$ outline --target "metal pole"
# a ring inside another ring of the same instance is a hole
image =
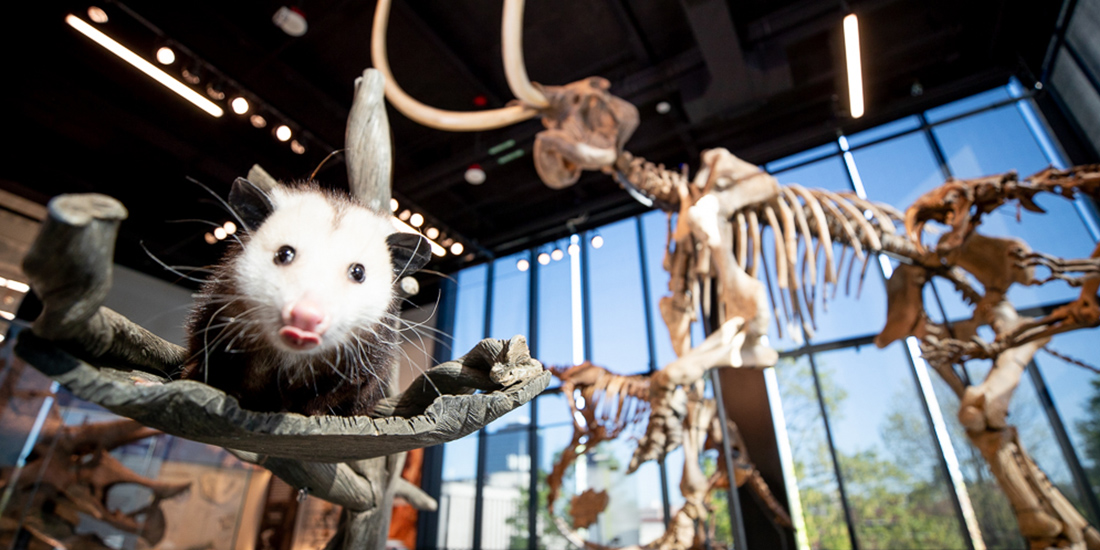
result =
[[[837,480],[839,493],[843,512],[848,529],[849,537],[852,550],[859,550],[858,539],[856,535],[853,517],[850,507],[837,455],[828,414],[815,360],[813,354],[806,354],[810,365],[816,394],[825,428],[825,433],[835,476]]]
[[[641,216],[635,216],[639,253],[642,290],[643,294],[644,312],[647,340],[647,347],[649,355],[649,372],[652,373],[658,370],[654,323],[651,307],[651,296],[649,286],[649,278],[645,235]],[[664,521],[666,530],[671,523],[671,504],[668,486],[668,474],[665,459],[658,460]]]
[[[530,402],[530,417],[528,425],[528,455],[529,459],[528,508],[528,550],[538,550],[538,532],[537,525],[538,511],[540,504],[538,476],[539,470],[538,408],[540,399],[537,397]],[[535,252],[532,248],[527,256],[530,267],[529,288],[528,342],[531,357],[538,357],[538,311],[539,265],[536,260]]]
[[[486,462],[488,453],[487,444],[487,431],[483,428],[478,431],[477,457],[473,531],[472,550],[478,550],[482,548],[484,505],[483,501],[486,472]],[[486,279],[486,300],[483,330],[483,338],[488,338],[491,332],[491,328],[494,286],[494,273],[495,259],[487,264]]]
[[[1100,521],[1100,505],[1069,438],[1065,427],[1055,407],[1047,386],[1036,362],[1032,360],[1029,364],[1027,370],[1035,387],[1040,402],[1071,473],[1074,485],[1081,497],[1082,503],[1090,517],[1090,521],[1094,523]]]
[[[728,421],[719,374],[717,368],[709,369],[714,397],[716,401],[718,415],[722,432],[722,448],[725,459],[725,467],[729,481],[728,496],[728,510],[733,541],[732,550],[747,550],[747,543],[740,500],[733,463],[732,449],[729,436]],[[710,285],[710,311],[704,311],[702,316],[704,332],[707,337],[714,332],[717,316],[717,309],[712,306],[717,303],[716,290],[716,285]]]

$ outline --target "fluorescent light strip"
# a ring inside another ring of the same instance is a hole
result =
[[[418,231],[396,217],[392,217],[391,221],[393,225],[398,231],[420,235],[429,243],[433,254],[439,257],[442,257],[446,255],[446,249],[431,239],[428,238]]]
[[[22,282],[4,278],[0,277],[0,286],[5,287],[14,291],[21,293],[26,293],[30,288],[28,284]]]
[[[850,104],[850,115],[854,118],[858,118],[864,115],[864,101],[859,39],[858,22],[855,14],[849,14],[843,20],[843,24]]]
[[[221,117],[224,113],[223,109],[144,59],[74,15],[70,14],[65,17],[66,23],[76,30],[174,92],[214,117]]]

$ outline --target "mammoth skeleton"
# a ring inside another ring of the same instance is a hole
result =
[[[1066,260],[1031,251],[1023,241],[981,235],[975,231],[983,215],[1010,201],[1032,210],[1036,193],[1097,197],[1100,173],[1097,166],[1045,171],[1022,180],[1012,173],[964,181],[950,181],[916,201],[904,214],[856,195],[780,184],[770,175],[721,148],[705,151],[695,178],[629,154],[623,146],[637,125],[637,112],[625,102],[616,101],[595,77],[571,85],[578,109],[566,110],[556,100],[558,89],[531,83],[521,59],[522,0],[506,0],[502,27],[504,66],[516,103],[496,111],[460,114],[435,110],[414,101],[394,83],[386,95],[402,113],[423,124],[452,132],[497,128],[537,116],[544,117],[546,147],[536,151],[535,166],[548,187],[559,189],[575,182],[580,169],[598,170],[611,175],[636,198],[671,215],[666,263],[671,294],[661,300],[660,308],[679,358],[648,379],[648,426],[637,447],[630,469],[692,440],[685,434],[699,428],[673,406],[676,394],[694,386],[714,367],[770,367],[778,357],[765,341],[771,319],[786,319],[812,334],[816,307],[824,301],[826,284],[849,286],[858,260],[861,276],[877,253],[901,260],[888,283],[887,323],[875,343],[881,346],[908,336],[918,337],[924,357],[960,399],[959,417],[971,441],[981,452],[1013,508],[1022,534],[1034,548],[1100,548],[1100,536],[1025,453],[1005,415],[1011,395],[1032,355],[1055,334],[1100,325],[1098,299],[1100,248],[1084,259]],[[1082,288],[1078,299],[1039,319],[1022,319],[1004,296],[1011,284],[1040,285],[1057,280]],[[948,281],[974,308],[972,318],[948,327],[930,322],[921,302],[922,287],[935,276]],[[687,335],[698,301],[718,312],[714,332],[693,350]],[[963,361],[982,358],[995,360],[986,380],[973,386],[954,369]],[[372,57],[377,67],[386,67],[384,31],[388,0],[376,12]],[[671,529],[654,544],[664,548],[688,548],[700,542],[691,528],[676,534]],[[928,219],[943,222],[952,229],[934,247],[926,248],[920,240],[922,226]],[[976,337],[978,326],[990,326],[997,337],[989,342]],[[763,234],[773,234],[774,251],[763,251]],[[846,254],[850,256],[847,278],[840,277]],[[1050,270],[1049,277],[1036,277],[1036,267]],[[840,258],[834,258],[833,243],[841,244]],[[981,290],[970,284],[971,277],[981,283]]]

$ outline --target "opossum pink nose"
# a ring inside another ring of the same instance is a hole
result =
[[[324,310],[316,303],[310,300],[304,299],[296,302],[284,311],[283,320],[286,326],[292,326],[319,335],[323,333],[326,327],[326,316]]]

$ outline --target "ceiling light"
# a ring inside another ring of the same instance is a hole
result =
[[[217,240],[221,240],[225,239],[228,235],[226,230],[222,227],[218,227],[214,229],[213,234]]]
[[[162,46],[156,52],[156,60],[163,65],[171,65],[176,59],[175,52],[170,47]]]
[[[230,103],[231,108],[235,114],[242,115],[247,113],[250,108],[249,102],[246,98],[237,96]]]
[[[410,216],[409,224],[417,228],[423,225],[424,219],[422,215],[418,213],[415,213]]]
[[[858,21],[855,14],[850,14],[844,17],[843,24],[845,49],[848,81],[850,106],[849,110],[852,118],[860,118],[864,113],[864,101],[859,42]]]
[[[100,8],[95,6],[90,6],[87,11],[88,17],[94,22],[100,24],[106,23],[109,19],[108,16],[104,10]]]
[[[390,202],[391,212],[395,212],[398,208],[399,204],[396,198],[391,198]]]
[[[442,241],[442,245],[447,247],[451,246],[451,244],[455,242],[452,238],[446,238]]]
[[[26,283],[9,279],[0,278],[0,285],[16,292],[25,293],[29,291],[30,289],[29,285]]]
[[[227,234],[235,234],[237,230],[237,227],[235,223],[231,221],[228,221],[223,224],[223,227]]]
[[[419,234],[417,231],[404,222],[396,218],[390,218],[392,225],[400,232],[414,234]],[[426,239],[433,254],[438,257],[442,257],[446,255],[446,249],[438,243],[431,239]]]
[[[215,236],[215,235],[209,232],[208,232],[204,234],[204,239],[206,243],[212,245],[219,241],[218,240]]]
[[[542,265],[548,265],[551,259],[549,254],[543,252],[538,255],[537,258],[538,263]]]
[[[250,119],[251,124],[256,128],[264,128],[267,124],[266,119],[260,115],[256,114],[251,116]]]
[[[656,112],[660,114],[668,114],[671,110],[671,104],[667,101],[660,101],[656,106]]]
[[[275,137],[280,141],[285,142],[289,140],[292,136],[292,131],[287,125],[281,125],[276,128],[275,133]]]
[[[560,261],[564,256],[564,252],[559,248],[555,248],[550,254],[552,259],[556,261]]]
[[[593,236],[591,240],[591,244],[593,248],[598,249],[604,245],[604,241],[603,237],[597,234],[597,235]]]
[[[464,178],[466,182],[472,185],[480,185],[486,181],[486,174],[482,168],[477,164],[471,164],[464,173]]]
[[[182,83],[167,74],[144,59],[76,16],[70,14],[65,17],[66,23],[76,30],[139,70],[195,105],[212,116],[219,117],[224,113],[222,109]]]
[[[528,260],[524,259],[518,259],[516,266],[519,271],[524,272],[530,268],[530,264]]]
[[[292,140],[290,146],[291,150],[295,153],[300,155],[305,153],[306,149],[304,145],[297,140]]]
[[[410,219],[411,213],[408,209],[406,209],[401,212],[398,216],[399,220],[406,221]]]
[[[425,232],[426,236],[431,239],[437,239],[440,233],[438,229],[434,227],[429,227]]]
[[[464,248],[461,242],[454,242],[450,248],[450,252],[454,255],[459,255],[463,253]]]
[[[299,37],[305,34],[308,29],[308,24],[302,11],[295,7],[289,7],[283,6],[277,10],[272,19],[273,23],[287,34],[294,37]]]
[[[567,248],[569,255],[573,256],[579,253],[580,249],[579,245],[575,243],[571,243]]]

